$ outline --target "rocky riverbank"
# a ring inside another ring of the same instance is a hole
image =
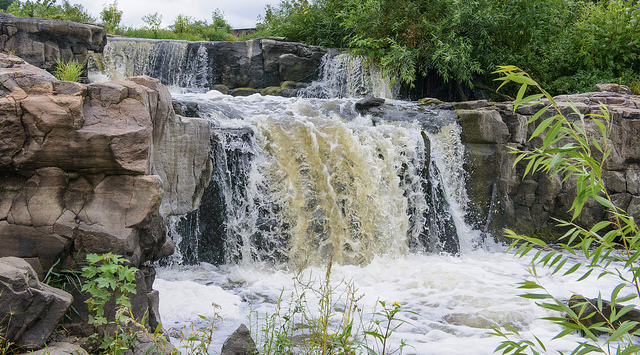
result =
[[[201,194],[207,183],[211,167],[209,160],[209,126],[205,120],[176,116],[172,108],[170,93],[156,79],[140,77],[100,84],[87,85],[59,81],[45,71],[26,63],[17,57],[0,53],[0,116],[0,238],[4,246],[0,250],[0,257],[18,257],[27,260],[41,280],[44,273],[55,265],[57,269],[71,268],[83,260],[86,254],[111,252],[125,256],[131,265],[140,269],[136,275],[136,294],[132,296],[132,312],[138,318],[148,313],[148,324],[153,327],[161,322],[157,312],[158,294],[152,288],[155,271],[149,263],[173,253],[173,242],[166,238],[165,216],[188,212],[198,205]],[[79,335],[89,335],[94,331],[86,325],[87,316],[86,296],[71,288],[74,297],[73,306],[80,314],[74,314],[67,327],[70,332]],[[0,319],[23,323],[27,330],[39,327],[50,316],[38,315],[30,323],[10,315],[9,300],[0,309]],[[12,340],[26,348],[43,346],[18,332]],[[3,300],[15,288],[1,282]],[[28,295],[17,295],[21,299]]]
[[[553,109],[548,110],[538,121],[528,125],[524,124],[548,102],[528,107],[523,106],[514,111],[512,103],[493,103],[485,101],[453,103],[462,129],[462,139],[467,151],[466,169],[468,174],[467,188],[472,201],[472,220],[479,229],[487,228],[494,236],[501,236],[503,228],[510,228],[522,233],[532,233],[544,238],[556,238],[561,231],[555,228],[556,223],[552,218],[571,219],[569,211],[575,195],[575,182],[570,179],[563,181],[561,176],[550,176],[542,172],[522,178],[526,165],[523,161],[514,167],[513,163],[516,155],[510,153],[510,148],[529,150],[539,146],[543,137],[528,140],[537,124],[552,114]],[[627,87],[612,84],[598,85],[596,92],[559,96],[555,98],[562,112],[570,119],[578,119],[568,104],[572,102],[581,114],[601,114],[601,104],[607,105],[613,123],[609,143],[612,150],[611,155],[604,167],[604,178],[607,189],[619,206],[637,219],[640,215],[640,96],[632,95]],[[586,226],[606,218],[606,212],[602,206],[592,202],[588,203],[576,222]],[[599,134],[597,126],[591,122],[586,122],[586,129],[594,134]],[[490,207],[492,217],[487,225]],[[495,191],[495,197],[491,203]]]

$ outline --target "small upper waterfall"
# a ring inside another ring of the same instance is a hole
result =
[[[323,57],[321,78],[302,90],[300,96],[323,98],[360,97],[371,96],[390,99],[396,98],[398,94],[400,87],[399,83],[392,83],[391,79],[376,65],[368,65],[363,57],[342,53],[329,52]]]
[[[117,80],[133,76],[146,75],[160,79],[164,85],[191,88],[211,88],[214,84],[207,51],[208,42],[194,42],[171,40],[110,38],[102,54],[94,54],[89,61],[89,81],[96,82],[110,80]]]
[[[103,53],[93,55],[89,62],[89,80],[93,82],[122,79],[130,76],[147,75],[159,79],[165,85],[196,91],[206,91],[214,88],[215,84],[224,84],[232,87],[243,86],[264,87],[272,85],[280,86],[280,80],[289,80],[282,72],[287,68],[286,63],[280,64],[273,58],[279,55],[266,51],[274,45],[272,40],[266,48],[261,40],[242,42],[194,42],[175,40],[136,39],[114,37],[109,39]],[[296,96],[326,98],[375,96],[390,99],[397,97],[399,84],[391,84],[391,79],[385,76],[379,67],[367,64],[364,58],[330,50],[319,60],[317,71],[319,78],[297,92]],[[294,52],[300,54],[308,54],[309,48],[303,47]],[[306,81],[314,76],[307,73],[303,75]],[[240,80],[231,77],[235,75],[240,76]]]

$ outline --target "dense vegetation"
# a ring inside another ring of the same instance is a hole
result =
[[[349,47],[357,53],[367,55],[405,83],[413,83],[417,76],[425,76],[435,72],[446,81],[451,79],[471,86],[475,83],[491,81],[490,73],[500,64],[515,63],[534,76],[553,94],[590,91],[597,82],[615,82],[638,85],[640,69],[640,3],[636,0],[602,0],[596,2],[581,0],[483,0],[469,1],[445,0],[283,0],[277,7],[268,7],[264,18],[258,25],[259,34],[283,36],[289,40],[333,47]]]
[[[511,63],[517,64],[533,76],[553,94],[591,91],[595,83],[614,82],[629,85],[636,93],[640,93],[640,3],[636,0],[481,0],[469,1],[447,0],[283,0],[276,6],[267,6],[265,15],[257,25],[259,31],[252,36],[281,36],[293,41],[338,48],[349,48],[357,54],[366,55],[402,82],[412,85],[422,78],[437,75],[443,82],[452,81],[471,87],[492,82],[490,74],[498,64]],[[210,22],[179,14],[168,28],[161,28],[162,16],[156,13],[143,16],[144,26],[137,28],[120,26],[122,13],[114,2],[105,6],[99,17],[110,33],[132,37],[219,41],[237,40],[220,10],[213,11]],[[66,0],[60,6],[53,0],[0,0],[0,8],[19,16],[45,17],[76,21],[96,21],[79,5],[72,5]]]
[[[56,4],[56,0],[34,0],[36,1],[27,0],[23,2],[15,0],[0,0],[0,9],[8,13],[21,17],[36,17],[57,19],[78,22],[94,22],[95,20],[84,8],[83,6],[78,4],[74,5],[70,4],[68,0],[63,0],[61,5]]]

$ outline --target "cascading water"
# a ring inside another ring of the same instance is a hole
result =
[[[368,96],[372,96],[391,99],[396,97],[400,88],[399,83],[392,84],[391,79],[384,75],[383,71],[377,66],[373,65],[366,65],[364,58],[347,54],[342,54],[330,52],[323,57],[322,66],[322,77],[301,91],[301,96],[307,97],[326,98],[361,97]]]
[[[160,312],[166,328],[180,328],[217,312],[223,319],[210,350],[218,352],[224,339],[241,323],[248,323],[259,344],[265,319],[294,296],[292,278],[307,280],[325,273],[324,265],[333,260],[331,279],[339,291],[343,281],[352,281],[358,290],[358,306],[368,318],[380,301],[398,301],[404,309],[416,312],[387,342],[394,350],[402,341],[412,345],[403,349],[406,354],[491,354],[501,339],[487,336],[492,323],[510,324],[529,340],[534,334],[548,344],[548,351],[569,349],[579,337],[573,334],[549,344],[558,329],[537,318],[551,315],[528,300],[516,297],[520,292],[512,285],[528,277],[521,261],[495,251],[503,248],[486,242],[476,250],[480,235],[464,222],[467,200],[463,167],[464,148],[460,141],[460,130],[454,112],[434,110],[410,102],[388,101],[380,115],[361,115],[354,110],[355,96],[370,95],[392,97],[394,93],[375,71],[346,56],[327,55],[321,81],[308,86],[304,95],[319,98],[233,97],[214,92],[202,93],[217,80],[207,43],[136,41],[135,48],[126,40],[111,42],[89,76],[95,80],[145,74],[160,77],[167,84],[200,89],[200,93],[173,94],[182,112],[199,116],[211,121],[213,176],[198,211],[171,220],[169,228],[180,249],[172,265],[160,268],[153,288],[160,290]],[[615,288],[599,280],[573,284],[569,278],[551,279],[545,269],[537,272],[550,291],[568,298],[572,293],[594,294],[594,289]],[[310,307],[320,302],[309,293],[306,305]],[[211,302],[222,306],[216,312]]]
[[[273,97],[234,98],[218,94],[175,94],[176,101],[196,102],[200,116],[212,120],[212,130],[214,174],[200,210],[184,217],[177,225],[183,238],[179,246],[188,262],[204,261],[218,263],[242,260],[283,261],[298,265],[310,262],[314,264],[331,259],[342,264],[367,264],[377,255],[405,255],[408,250],[459,253],[459,242],[439,170],[459,188],[457,199],[465,199],[462,164],[463,148],[455,131],[457,126],[452,112],[428,110],[418,105],[390,103],[382,117],[361,116],[353,110],[354,100],[289,99]],[[452,148],[440,148],[441,155],[431,155],[424,142],[430,142],[435,146],[447,145]]]

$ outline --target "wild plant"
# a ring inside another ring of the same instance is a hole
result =
[[[56,65],[52,74],[59,80],[64,81],[81,82],[86,78],[82,75],[86,72],[86,62],[79,62],[75,60],[71,60],[67,62],[65,62],[59,59],[56,59]]]
[[[124,265],[127,261],[123,256],[110,253],[105,254],[87,254],[86,259],[89,264],[83,267],[81,276],[87,278],[81,290],[87,292],[92,296],[86,300],[90,312],[88,324],[94,326],[98,331],[102,330],[103,334],[94,334],[91,339],[98,343],[98,349],[110,354],[121,355],[133,345],[134,335],[130,328],[126,326],[129,318],[131,304],[128,294],[136,294],[135,274],[139,269]],[[114,321],[110,321],[105,313],[105,306],[113,297],[115,304],[115,314]],[[112,334],[107,329],[109,325],[115,326],[115,330]]]
[[[544,319],[559,325],[562,329],[553,339],[561,338],[580,330],[585,337],[584,341],[577,342],[571,354],[601,353],[610,354],[634,354],[640,352],[640,348],[636,336],[640,335],[639,321],[620,319],[636,306],[623,304],[637,299],[640,294],[640,231],[633,217],[615,205],[603,179],[603,167],[611,153],[610,137],[614,123],[605,105],[601,105],[598,113],[584,115],[570,102],[571,118],[564,114],[558,103],[525,72],[514,66],[500,67],[502,85],[513,82],[521,85],[513,108],[543,102],[543,106],[526,124],[538,123],[530,139],[541,137],[539,147],[525,151],[513,149],[517,155],[516,162],[527,162],[524,175],[537,173],[560,174],[564,180],[573,179],[576,183],[576,196],[571,207],[572,217],[570,221],[558,220],[558,225],[566,230],[558,243],[549,244],[533,236],[520,235],[511,230],[506,230],[506,235],[514,240],[510,247],[519,258],[533,254],[528,270],[533,279],[520,282],[518,287],[526,292],[520,297],[536,300],[538,306],[558,313]],[[552,294],[538,279],[538,267],[549,268],[552,275],[560,274],[564,277],[578,272],[582,274],[577,281],[584,281],[595,271],[599,278],[613,279],[618,283],[610,295],[610,303],[604,302],[601,292],[593,300],[581,295],[569,305],[566,300]],[[494,324],[492,334],[505,338],[495,350],[507,354],[537,354],[547,351],[544,342],[537,338],[525,339],[512,327],[507,325],[505,330]],[[604,207],[608,213],[607,218],[588,227],[579,225],[575,221],[588,201],[594,201]],[[541,93],[524,97],[528,86],[536,89]]]
[[[378,355],[401,353],[406,344],[402,342],[398,348],[390,350],[389,340],[397,329],[408,322],[397,317],[402,313],[416,313],[403,310],[396,301],[390,307],[383,301],[377,302],[383,307],[379,312],[374,309],[370,323],[363,321],[363,313],[358,303],[364,295],[360,294],[352,281],[341,280],[338,284],[331,281],[332,265],[329,261],[324,277],[315,278],[311,275],[305,277],[301,268],[294,278],[294,288],[289,297],[285,297],[283,289],[276,301],[275,311],[261,318],[257,312],[251,311],[249,322],[262,354],[293,354],[352,355],[364,353]],[[313,299],[317,299],[317,308],[309,302]]]
[[[407,346],[402,339],[400,346],[394,350],[388,349],[388,340],[396,330],[404,324],[409,324],[411,323],[396,316],[401,313],[418,314],[415,312],[402,309],[401,305],[395,301],[389,307],[385,301],[378,301],[383,310],[373,313],[374,317],[369,326],[369,330],[364,331],[366,341],[365,346],[369,354],[376,354],[380,355],[393,354],[397,353],[402,354],[403,348]],[[373,344],[369,347],[369,337],[373,338]]]
[[[195,323],[192,321],[190,325],[190,331],[186,332],[187,330],[186,326],[179,330],[174,330],[173,333],[180,340],[183,345],[181,346],[185,351],[186,354],[193,355],[208,355],[210,346],[214,338],[214,332],[218,329],[217,324],[223,320],[217,311],[217,310],[221,308],[218,304],[213,303],[212,305],[216,311],[215,310],[213,316],[209,317],[202,315],[198,315],[199,318],[207,324],[201,327],[196,327]]]

